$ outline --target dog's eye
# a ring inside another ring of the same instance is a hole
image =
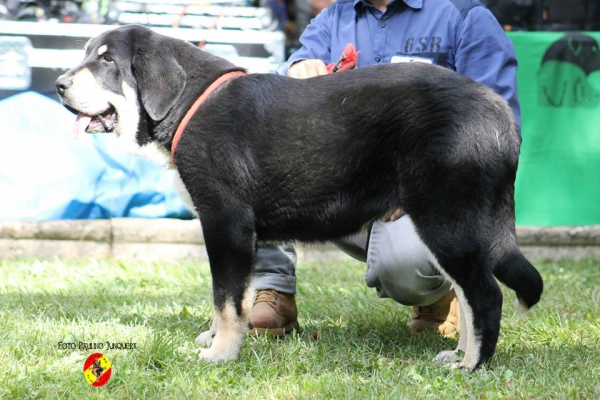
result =
[[[113,62],[113,60],[111,56],[105,53],[102,56],[102,60],[108,62]]]

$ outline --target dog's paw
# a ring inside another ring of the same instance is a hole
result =
[[[217,364],[227,361],[235,360],[238,356],[231,354],[216,353],[213,349],[209,348],[210,349],[201,349],[198,355],[198,359],[202,361],[208,361]]]
[[[203,332],[195,339],[195,343],[200,346],[203,346],[208,347],[212,344],[214,337],[216,333],[211,330],[208,330]]]
[[[441,352],[434,357],[433,361],[437,363],[449,364],[452,368],[459,368],[460,362],[462,359],[458,353],[454,350],[447,350]]]

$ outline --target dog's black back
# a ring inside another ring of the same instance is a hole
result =
[[[272,240],[297,239],[307,241],[333,239],[356,231],[363,224],[401,206],[410,214],[418,211],[441,183],[450,179],[455,197],[478,197],[474,184],[486,184],[486,175],[503,175],[508,168],[516,170],[519,142],[509,108],[500,102],[492,106],[478,99],[491,95],[484,86],[467,84],[468,79],[434,66],[424,68],[406,64],[367,68],[343,74],[306,80],[292,80],[279,76],[253,75],[235,80],[203,106],[183,137],[181,149],[176,152],[177,165],[188,160],[203,165],[211,165],[211,174],[195,174],[195,180],[211,180],[216,173],[220,176],[217,182],[198,182],[197,187],[208,187],[206,192],[212,192],[215,185],[222,190],[229,187],[231,197],[242,196],[252,209],[259,239]],[[490,115],[490,126],[487,130],[467,129],[469,119],[478,122],[482,115]],[[474,160],[465,155],[474,150],[482,157]],[[461,126],[456,123],[457,118],[465,121]],[[224,111],[222,104],[230,105]]]

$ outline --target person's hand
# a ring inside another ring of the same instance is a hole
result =
[[[308,59],[306,60],[300,61],[292,65],[289,69],[287,75],[289,77],[301,79],[308,78],[321,75],[325,75],[329,74],[329,73],[325,64],[322,60],[316,59]]]
[[[395,211],[395,212],[388,216],[383,217],[382,220],[383,222],[387,222],[394,221],[400,218],[405,215],[405,212],[401,209],[400,208]]]

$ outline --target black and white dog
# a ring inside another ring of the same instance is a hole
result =
[[[269,74],[247,74],[226,60],[202,51],[187,42],[163,36],[141,26],[125,26],[104,33],[88,42],[84,61],[57,79],[56,85],[64,106],[77,113],[77,131],[115,132],[132,152],[149,158],[165,166],[176,166],[190,201],[200,218],[212,272],[216,329],[210,348],[201,351],[200,358],[218,362],[237,358],[247,327],[253,296],[250,285],[256,241],[327,241],[351,234],[372,221],[400,208],[410,215],[418,233],[429,250],[431,262],[453,283],[461,305],[463,325],[457,350],[441,352],[436,359],[474,370],[494,354],[500,327],[502,295],[494,276],[517,292],[519,303],[528,309],[539,301],[543,284],[539,273],[523,256],[516,241],[514,213],[514,186],[520,143],[513,115],[505,101],[490,89],[447,69],[418,63],[378,66],[301,80]]]

